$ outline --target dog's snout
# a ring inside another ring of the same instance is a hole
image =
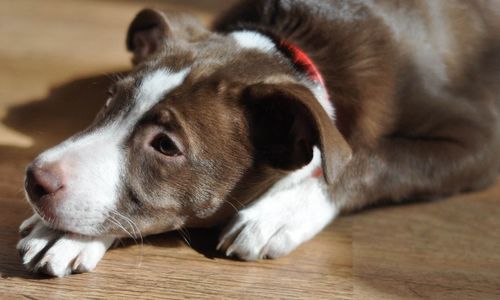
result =
[[[26,183],[25,181],[26,190],[29,195],[31,200],[34,202],[40,201],[41,198],[47,195],[53,195],[63,188],[63,183],[61,174],[57,170],[57,166],[55,165],[40,167],[36,165],[32,165],[27,169],[26,178]]]

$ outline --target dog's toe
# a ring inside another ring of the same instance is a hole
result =
[[[95,238],[70,235],[64,235],[57,240],[46,252],[35,268],[35,270],[52,276],[61,277],[69,275],[73,273],[81,273],[93,271],[102,258],[106,251],[111,245],[115,238],[109,237]]]
[[[255,223],[250,223],[245,225],[243,229],[238,235],[234,241],[231,246],[229,246],[226,252],[228,256],[234,255],[243,260],[252,261],[264,258],[263,250],[268,240],[272,235],[272,233]]]
[[[35,227],[35,225],[41,222],[38,216],[36,215],[34,215],[22,222],[21,226],[20,224],[19,232],[21,236],[21,237],[25,237],[30,234]]]
[[[272,259],[281,257],[287,255],[300,244],[300,241],[297,241],[293,236],[287,229],[283,227],[276,232],[268,241],[268,242],[263,248],[260,254],[262,258],[267,258]]]
[[[102,240],[92,240],[87,242],[85,246],[74,261],[72,267],[72,271],[75,273],[81,273],[93,271],[107,250],[111,245],[114,239],[104,239]]]
[[[35,269],[52,276],[62,277],[71,274],[73,262],[84,248],[85,246],[84,241],[77,239],[73,239],[63,236],[54,243],[46,252],[38,263]]]
[[[230,224],[226,230],[222,235],[218,246],[218,250],[223,252],[228,256],[234,256],[247,261],[253,261],[265,258],[277,258],[288,254],[301,243],[292,237],[292,232],[287,229],[288,226],[272,220],[264,220],[257,216],[249,214],[241,214],[236,217],[236,221]]]
[[[34,263],[37,259],[43,252],[48,245],[56,238],[57,234],[53,231],[45,227],[41,223],[34,225],[35,227],[28,235],[19,241],[17,245],[17,249],[23,261],[23,264],[29,268],[33,267]]]

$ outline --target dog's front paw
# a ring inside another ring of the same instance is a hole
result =
[[[74,234],[66,234],[55,231],[45,226],[36,215],[24,221],[20,228],[20,233],[23,238],[18,242],[17,247],[24,264],[30,271],[45,273],[52,276],[62,277],[74,273],[88,272],[94,269],[114,240],[112,237],[88,237],[78,236]]]
[[[231,224],[227,226],[220,239],[217,250],[224,252],[228,256],[235,256],[241,259],[251,261],[266,258],[276,258],[287,255],[301,243],[302,239],[291,224],[285,224],[272,219],[264,219],[246,212],[241,212],[236,217]]]
[[[224,252],[228,256],[236,256],[244,260],[255,260],[265,258],[277,258],[288,254],[302,243],[310,239],[332,220],[337,212],[335,206],[329,201],[318,182],[309,181],[290,189],[262,197],[249,207],[239,212],[233,220],[225,229],[221,236],[217,249]]]

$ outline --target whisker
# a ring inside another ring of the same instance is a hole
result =
[[[136,239],[135,239],[129,231],[117,220],[110,215],[108,215],[109,220],[114,224],[120,228],[122,230],[129,236],[137,243]]]
[[[224,202],[228,204],[234,209],[237,214],[242,207],[243,209],[243,205],[237,201],[238,200],[232,199],[234,200],[239,204],[241,205],[241,208],[236,207],[235,205],[226,199],[223,199]]]
[[[192,248],[191,242],[191,238],[189,232],[184,227],[180,227],[178,230],[178,231],[180,235],[189,247]]]
[[[136,238],[138,233],[140,240],[140,259],[138,265],[138,267],[141,267],[144,254],[144,242],[142,234],[140,231],[139,227],[129,218],[115,211],[116,214],[122,218],[127,222],[130,224],[134,231]]]
[[[138,226],[128,218],[115,210],[110,210],[110,213],[114,214],[114,216],[119,217],[126,221],[130,226],[134,233],[133,235],[122,226],[119,226],[124,230],[128,233],[128,234],[134,241],[136,245],[138,245],[137,238],[136,230],[137,228],[139,234],[140,240],[140,246],[139,261],[137,265],[137,267],[141,267],[144,254],[143,251],[143,244],[144,244],[142,235],[139,230]],[[114,218],[110,215],[109,214],[110,220],[114,220],[120,224],[121,224],[118,220]],[[123,246],[123,243],[120,239],[120,242]]]
[[[120,217],[121,219],[125,220],[125,221],[129,226],[132,232],[131,235],[134,240],[138,239],[137,238],[137,235],[135,229],[135,227],[131,225],[129,221],[124,218],[121,214],[115,211],[112,211],[116,217]]]
[[[125,78],[125,74],[119,73],[103,73],[101,74],[110,80],[114,83],[115,83]]]
[[[117,216],[121,218],[126,222],[129,224],[133,231],[135,237],[134,240],[139,236],[141,248],[141,252],[142,252],[143,244],[144,244],[143,237],[137,225],[129,218],[113,210],[112,212]]]

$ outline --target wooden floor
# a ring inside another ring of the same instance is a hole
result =
[[[133,298],[285,298],[402,299],[417,298],[450,299],[500,299],[500,177],[495,186],[485,191],[437,201],[380,208],[340,218],[321,234],[288,257],[279,260],[248,263],[221,258],[213,250],[216,237],[216,231],[193,231],[188,238],[191,248],[175,233],[146,238],[143,245],[125,241],[125,246],[111,250],[93,273],[55,279],[31,275],[24,270],[15,249],[18,224],[30,215],[29,207],[23,198],[23,168],[40,150],[54,144],[86,125],[103,101],[110,74],[129,69],[129,57],[124,48],[124,34],[128,23],[143,3],[132,1],[54,1],[0,0],[0,227],[0,298],[59,298],[69,299],[110,297]],[[153,2],[157,6],[180,10],[190,10],[207,22],[213,14],[233,1],[177,1]]]

